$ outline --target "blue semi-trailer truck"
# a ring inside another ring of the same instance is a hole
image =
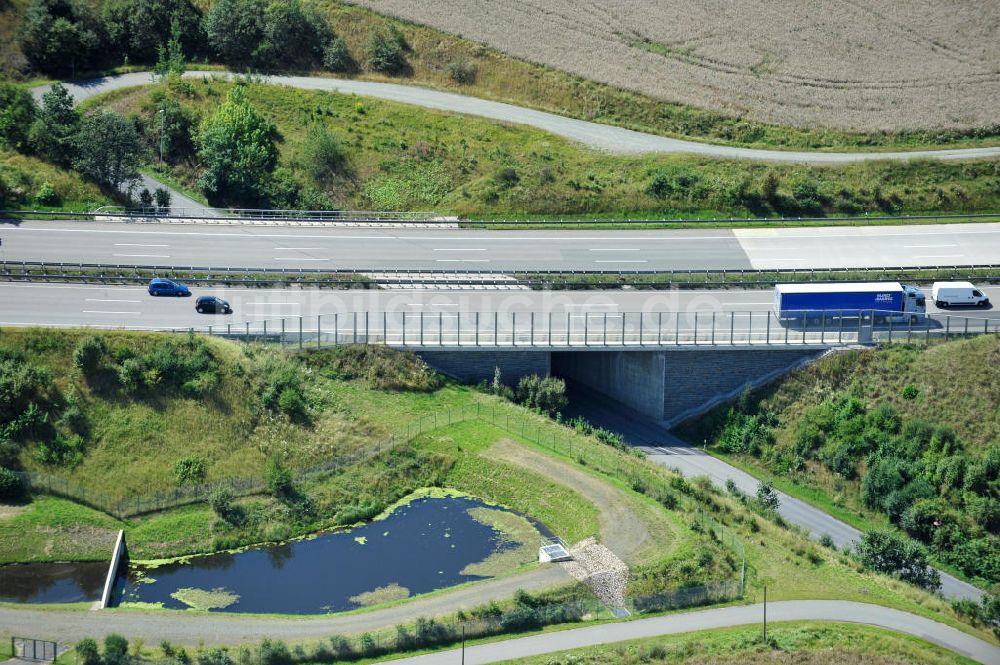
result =
[[[810,283],[776,284],[774,295],[774,309],[780,319],[861,318],[871,317],[876,321],[916,322],[923,320],[926,310],[926,299],[924,293],[917,287],[903,285],[897,282],[871,282],[865,283],[819,284]]]

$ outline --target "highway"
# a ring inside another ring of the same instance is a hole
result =
[[[497,121],[528,125],[577,142],[594,149],[615,153],[629,154],[652,153],[685,154],[731,159],[818,164],[842,164],[873,160],[939,159],[948,160],[1000,157],[1000,147],[993,147],[895,152],[814,152],[767,150],[733,147],[665,137],[571,118],[499,102],[448,92],[401,84],[317,77],[289,76],[262,76],[259,80],[278,85],[379,98],[441,111],[477,116]],[[152,77],[150,72],[136,72],[65,84],[77,102],[98,94],[122,88],[151,84]],[[230,73],[215,71],[188,71],[186,77],[233,77]],[[37,100],[49,86],[38,86],[32,90]]]
[[[941,225],[632,231],[491,231],[464,229],[350,229],[346,228],[168,225],[81,221],[20,221],[0,223],[0,260],[70,262],[140,265],[334,269],[365,271],[396,270],[554,270],[577,271],[815,268],[871,268],[889,266],[971,265],[996,262],[1000,256],[1000,223]]]
[[[256,289],[252,288],[192,287],[193,295],[218,295],[232,303],[233,315],[201,315],[194,311],[194,298],[150,297],[143,286],[107,286],[68,284],[0,283],[0,325],[90,326],[141,329],[164,329],[259,322],[338,313],[408,313],[453,319],[461,312],[467,324],[472,313],[500,313],[502,318],[512,312],[573,317],[575,326],[589,314],[592,326],[603,322],[604,317],[618,321],[623,313],[681,312],[685,315],[681,322],[682,329],[692,329],[695,311],[700,313],[700,330],[708,324],[707,312],[716,312],[718,329],[729,328],[731,311],[744,318],[752,311],[760,322],[773,305],[771,289],[632,291],[513,291],[491,290],[450,291],[435,289],[395,290]],[[953,308],[947,314],[1000,320],[1000,306],[985,309]],[[984,291],[994,303],[1000,303],[1000,287],[986,287]],[[351,331],[346,317],[341,323],[342,333]],[[323,331],[332,332],[333,321],[329,317]],[[930,313],[943,314],[932,303],[928,303]]]

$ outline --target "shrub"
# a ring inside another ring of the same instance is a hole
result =
[[[265,481],[271,494],[278,497],[284,496],[291,492],[293,479],[291,470],[284,466],[278,457],[272,456],[269,460],[265,468],[264,475]]]
[[[234,662],[227,652],[219,648],[215,648],[198,655],[197,660],[197,665],[234,665]]]
[[[566,385],[563,379],[551,376],[543,378],[533,374],[521,378],[515,391],[515,401],[529,408],[553,416],[564,408],[568,402],[566,395]]]
[[[337,36],[331,39],[324,50],[323,57],[323,65],[326,70],[337,72],[346,72],[354,69],[355,65],[354,60],[345,42],[341,37]]]
[[[164,212],[168,211],[171,205],[171,193],[166,189],[161,187],[155,188],[154,197],[156,206],[160,212]]]
[[[919,389],[915,385],[911,384],[907,384],[902,390],[901,395],[904,399],[908,400],[912,400],[916,398],[919,394]]]
[[[373,28],[369,34],[366,46],[367,68],[373,71],[388,74],[395,74],[404,71],[407,66],[404,55],[404,47],[405,43],[401,38],[399,31],[383,27]]]
[[[174,467],[175,480],[178,485],[191,484],[202,482],[206,476],[206,468],[205,461],[201,458],[197,456],[187,456],[176,461]]]
[[[328,130],[320,124],[314,124],[309,130],[302,149],[301,158],[302,165],[307,175],[316,184],[326,184],[344,168],[345,157],[339,143],[333,133]]]
[[[60,202],[60,198],[51,182],[45,181],[39,187],[34,196],[34,202],[39,205],[56,205]]]
[[[226,519],[231,512],[232,508],[233,494],[232,490],[227,487],[219,487],[212,491],[208,498],[209,504],[214,512],[221,518]]]
[[[36,450],[36,459],[43,465],[74,467],[82,461],[84,446],[83,438],[76,433],[67,437],[57,431],[52,439],[44,439],[38,443]]]
[[[265,638],[260,644],[259,653],[259,659],[260,665],[291,665],[293,661],[292,657],[286,645],[282,642],[277,640],[273,641]]]
[[[104,655],[103,660],[106,665],[127,665],[130,661],[128,653],[128,640],[121,635],[112,633],[106,636],[104,640]]]
[[[74,648],[76,653],[80,660],[80,665],[100,665],[101,660],[96,641],[92,638],[84,638],[77,642]]]
[[[451,61],[447,67],[448,74],[451,79],[457,83],[462,84],[469,84],[475,81],[477,71],[475,64],[462,59]]]
[[[85,376],[92,375],[96,370],[100,368],[102,362],[107,351],[107,346],[103,337],[97,336],[88,336],[80,341],[74,351],[73,356],[74,365],[83,372]]]
[[[296,387],[290,386],[286,386],[281,392],[278,398],[278,404],[279,410],[293,420],[301,419],[306,414],[306,405],[301,390]]]
[[[127,358],[118,366],[117,373],[117,379],[122,391],[128,394],[133,394],[139,391],[144,385],[143,377],[145,369],[141,361],[135,358]]]
[[[865,567],[874,571],[894,575],[915,585],[930,589],[937,589],[940,585],[940,576],[936,570],[928,565],[923,548],[916,542],[887,531],[869,531],[863,535],[857,547],[857,555]]]
[[[512,167],[502,167],[495,173],[494,178],[495,183],[500,187],[506,189],[513,187],[519,182],[520,178],[516,170]]]
[[[770,482],[760,481],[758,485],[756,496],[758,502],[763,509],[772,512],[777,511],[780,506],[780,499],[776,491]]]
[[[825,533],[819,538],[819,543],[823,546],[831,549],[835,548],[835,544],[833,539],[830,534]]]
[[[23,496],[25,488],[21,479],[13,470],[0,466],[0,501],[8,502],[20,499]]]

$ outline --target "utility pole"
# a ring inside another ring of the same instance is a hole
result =
[[[161,108],[158,112],[160,119],[160,130],[159,153],[159,161],[161,165],[163,163],[164,141],[164,132],[165,114],[165,110]]]
[[[765,644],[767,641],[767,634],[766,630],[767,624],[767,586],[765,585],[763,589],[764,606],[763,609],[763,640]]]
[[[463,622],[462,627],[462,642],[461,663],[463,665],[465,665],[465,625]]]

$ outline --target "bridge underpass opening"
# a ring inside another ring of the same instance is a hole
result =
[[[688,417],[692,417],[723,401],[734,398],[747,387],[761,385],[813,360],[826,352],[815,348],[797,349],[792,348],[730,349],[724,347],[709,349],[687,349],[644,351],[623,350],[615,351],[551,351],[550,368],[551,374],[565,379],[570,387],[576,385],[605,396],[665,426],[671,426]]]

